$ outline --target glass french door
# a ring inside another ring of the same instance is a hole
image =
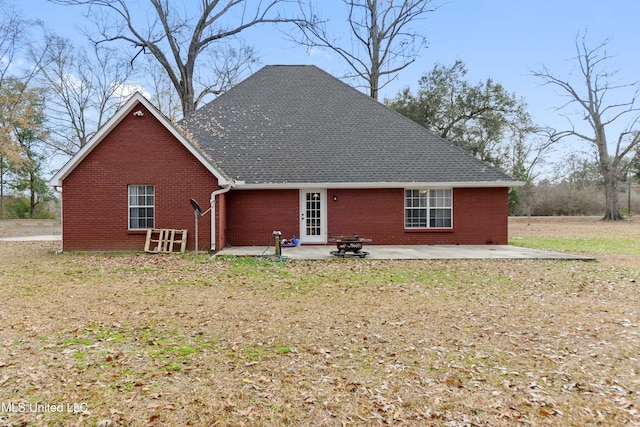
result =
[[[300,213],[301,217],[300,230],[300,239],[302,243],[326,243],[326,190],[300,190]]]

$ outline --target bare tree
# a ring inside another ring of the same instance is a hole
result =
[[[347,21],[351,36],[349,40],[342,40],[333,35],[327,27],[327,22],[318,17],[317,12],[309,11],[306,19],[297,24],[302,37],[293,37],[295,41],[309,48],[319,47],[335,51],[354,72],[344,77],[364,79],[371,97],[377,100],[379,91],[396,77],[399,72],[414,62],[421,48],[426,45],[426,39],[424,35],[410,28],[411,24],[424,17],[427,13],[436,10],[431,8],[432,0],[343,0],[348,10]],[[380,83],[383,77],[387,79],[384,83]]]
[[[258,64],[255,53],[252,47],[243,45],[239,48],[226,45],[219,51],[214,52],[213,56],[201,68],[209,73],[209,76],[203,76],[199,73],[194,74],[194,82],[204,89],[196,101],[197,106],[209,92],[215,88],[216,93],[223,92],[229,89],[242,78],[252,65]],[[153,58],[147,56],[143,72],[146,77],[144,85],[149,92],[151,102],[172,122],[177,122],[182,116],[181,100],[164,68]],[[208,83],[204,82],[208,79]]]
[[[558,140],[554,129],[539,126],[529,123],[512,130],[511,140],[509,146],[509,157],[506,162],[507,168],[514,177],[524,182],[533,182],[539,176],[538,167],[546,163],[547,157],[555,150]]]
[[[606,204],[604,220],[622,220],[619,210],[618,199],[618,184],[625,174],[624,167],[629,164],[625,159],[640,142],[640,109],[636,104],[640,90],[640,83],[616,84],[611,80],[617,72],[606,69],[604,63],[611,58],[606,51],[608,39],[593,48],[587,46],[586,35],[576,39],[576,49],[581,81],[576,82],[558,77],[545,68],[533,74],[549,84],[559,87],[568,100],[560,109],[577,104],[579,117],[587,121],[593,133],[585,133],[575,127],[570,118],[571,129],[557,133],[557,138],[576,137],[594,148],[600,172],[604,182]],[[608,126],[624,117],[631,117],[625,129],[618,134],[615,145],[614,154],[610,154],[607,133]],[[629,94],[629,101],[609,104],[605,98],[615,91],[622,91]]]
[[[149,99],[171,122],[177,122],[181,116],[182,112],[180,99],[171,81],[162,67],[152,58],[146,57],[147,60],[144,66],[145,73],[148,77],[145,87],[149,92]]]
[[[24,36],[25,28],[23,19],[11,8],[6,8],[4,2],[0,0],[0,10],[1,8],[0,18],[0,87],[7,76],[11,66],[14,65],[14,59],[16,55],[20,50],[21,40]]]
[[[44,38],[47,45],[46,56],[39,69],[39,76],[42,86],[47,88],[48,120],[52,135],[47,143],[59,153],[65,155],[72,155],[82,148],[95,133],[125,101],[121,95],[125,89],[132,70],[128,65],[128,60],[122,58],[114,51],[99,46],[88,52],[77,48],[68,40],[54,34],[49,34]]]
[[[148,0],[150,6],[149,10],[133,12],[130,8],[131,2],[124,0],[49,0],[56,4],[90,6],[90,10],[99,10],[101,14],[93,16],[100,34],[94,43],[110,42],[118,40],[130,43],[136,50],[131,60],[133,62],[140,53],[150,53],[164,69],[180,97],[183,116],[187,116],[197,108],[199,102],[208,94],[217,94],[226,89],[235,77],[243,72],[253,59],[253,50],[237,49],[236,56],[231,58],[222,54],[229,48],[224,44],[243,31],[260,24],[273,23],[297,23],[299,19],[287,17],[279,13],[279,6],[289,3],[299,4],[299,0],[200,0],[196,17],[190,16],[183,2],[166,0]],[[230,62],[222,66],[223,72],[215,76],[213,82],[198,78],[198,61],[203,53],[209,53],[214,60],[222,56]],[[141,15],[149,19],[136,20]]]
[[[509,193],[509,212],[528,216],[528,225],[537,206],[538,200],[537,190],[534,181],[537,176],[537,167],[544,163],[547,157],[555,148],[556,140],[553,129],[535,126],[527,118],[526,123],[518,123],[512,131],[511,140],[509,148],[508,169],[513,177],[525,183],[524,187],[513,187]]]

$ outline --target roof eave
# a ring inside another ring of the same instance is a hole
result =
[[[308,189],[321,188],[344,189],[407,188],[487,188],[521,187],[525,185],[525,182],[515,181],[462,181],[440,182],[329,182],[307,183],[245,183],[239,180],[234,190],[255,190],[278,189]]]
[[[225,175],[214,167],[210,163],[186,138],[182,133],[178,131],[168,119],[142,95],[137,91],[90,140],[87,144],[83,147],[49,180],[48,184],[53,187],[61,187],[63,181],[91,152],[122,120],[127,115],[140,103],[179,141],[203,166],[217,178],[219,185],[224,186],[232,183]]]

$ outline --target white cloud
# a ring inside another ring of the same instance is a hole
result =
[[[309,56],[316,57],[321,57],[321,59],[325,59],[331,61],[333,60],[333,57],[324,49],[312,46],[307,49],[307,52]]]
[[[120,98],[121,101],[125,101],[129,99],[134,93],[139,92],[146,98],[149,99],[151,96],[149,92],[139,83],[133,82],[134,83],[122,84],[119,85],[114,92],[114,96]]]

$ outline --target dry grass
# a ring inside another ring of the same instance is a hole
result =
[[[61,235],[61,226],[59,220],[47,219],[32,220],[26,219],[14,219],[12,220],[0,220],[0,238],[9,238],[27,236],[50,235]]]
[[[277,264],[184,255],[159,256],[135,254],[54,254],[59,244],[0,242],[0,404],[0,425],[245,425],[249,426],[294,425],[370,425],[509,426],[513,425],[602,426],[640,425],[639,257],[618,266],[615,254],[607,254],[598,262],[508,261],[380,261],[355,259]],[[559,225],[559,229],[580,228],[582,233],[598,234],[599,222]],[[519,235],[539,229],[525,224],[511,224]],[[617,228],[623,237],[638,228]],[[12,402],[17,412],[6,411]]]

